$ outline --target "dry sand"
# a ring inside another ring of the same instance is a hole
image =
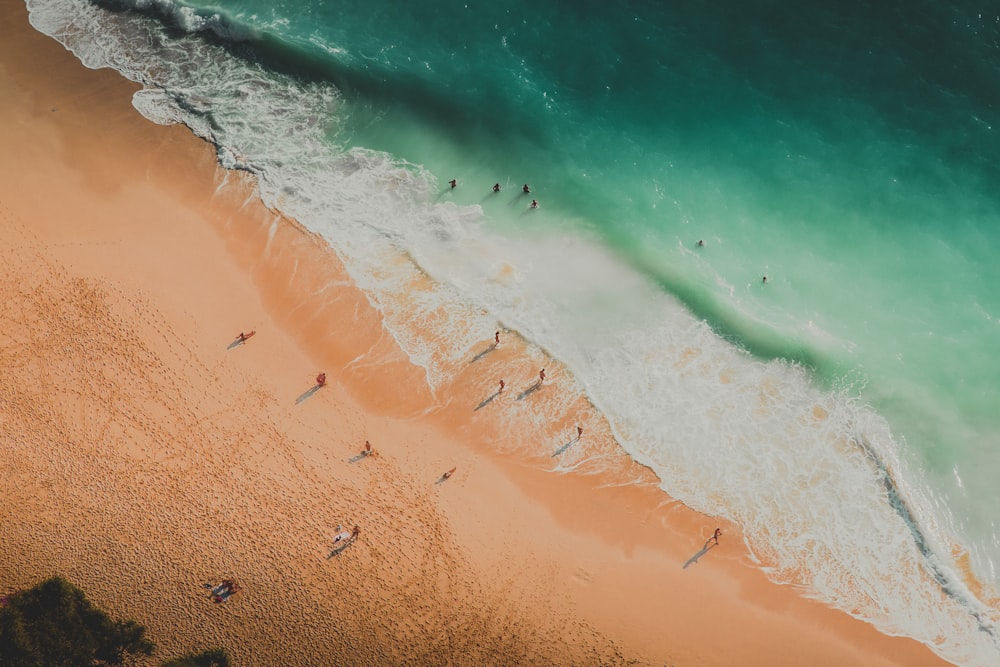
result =
[[[0,592],[15,590],[57,573],[67,577],[110,613],[142,622],[158,649],[154,663],[191,651],[224,646],[238,665],[822,665],[920,666],[946,664],[917,642],[884,636],[870,626],[769,582],[751,562],[736,527],[726,526],[721,542],[687,567],[718,523],[662,495],[652,474],[617,451],[598,415],[588,414],[583,445],[605,447],[634,486],[609,485],[603,476],[545,472],[546,463],[504,454],[503,431],[486,417],[454,408],[456,391],[488,396],[495,382],[489,365],[525,352],[513,335],[477,369],[436,397],[382,328],[381,320],[320,240],[256,202],[252,184],[217,167],[212,149],[180,127],[158,127],[141,118],[128,103],[133,87],[109,71],[88,71],[56,43],[29,28],[22,3],[10,0],[0,8],[0,543]],[[212,604],[202,584],[235,578],[244,590],[225,604]],[[360,539],[340,554],[329,558],[336,525],[361,525]],[[585,405],[550,433],[571,432]],[[331,383],[310,393],[319,370],[326,370]],[[357,458],[366,439],[376,445],[376,457]],[[245,344],[231,345],[240,330],[258,332]],[[456,475],[442,482],[441,473],[455,465]]]

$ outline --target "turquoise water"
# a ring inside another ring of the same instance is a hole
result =
[[[112,66],[147,87],[134,104],[156,122],[183,122],[218,145],[222,164],[259,174],[263,198],[326,237],[382,310],[401,344],[427,371],[432,385],[460,363],[445,347],[467,350],[499,324],[516,330],[569,368],[581,389],[606,414],[622,447],[658,472],[665,490],[696,508],[737,521],[769,573],[893,632],[915,636],[961,665],[998,663],[999,491],[1000,265],[992,256],[1000,244],[996,116],[1000,103],[1000,17],[970,2],[784,3],[525,3],[256,1],[107,3],[108,12],[80,0],[27,0],[35,26],[71,47],[90,66]],[[409,273],[385,268],[392,252],[403,252],[440,285],[435,295],[417,300],[404,289]],[[966,588],[953,557],[966,550],[985,595]],[[816,405],[830,418],[805,427]],[[873,534],[888,535],[889,548],[868,544]]]

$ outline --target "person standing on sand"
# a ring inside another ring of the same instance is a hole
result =
[[[499,382],[499,386],[498,395],[502,393],[505,387],[505,382],[502,378]]]
[[[710,541],[714,540],[715,545],[719,545],[719,537],[721,536],[722,532],[720,528],[716,528],[713,535],[709,540]]]
[[[453,468],[443,474],[442,478],[445,480],[449,479],[454,474],[457,469],[457,467],[453,467]]]
[[[498,329],[495,334],[494,347],[498,347],[500,343],[500,332]]]
[[[316,378],[316,382],[319,387],[322,387],[326,385],[326,376],[325,372],[320,372]]]
[[[577,439],[578,440],[582,439],[583,430],[583,426],[577,426],[577,430],[578,434]]]
[[[538,384],[540,385],[544,383],[546,377],[545,370],[543,367],[539,372],[539,380]]]
[[[365,456],[370,456],[374,454],[374,450],[370,442],[367,439],[365,442],[364,452],[363,452]]]

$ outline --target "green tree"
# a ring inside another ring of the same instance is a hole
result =
[[[124,664],[126,657],[152,654],[155,646],[145,638],[145,628],[133,621],[113,621],[102,611],[92,605],[81,590],[60,577],[52,577],[31,588],[9,596],[7,606],[0,610],[0,664],[21,667],[74,667]]]

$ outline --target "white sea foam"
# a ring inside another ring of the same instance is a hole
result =
[[[700,511],[728,518],[743,527],[749,547],[776,580],[801,584],[813,595],[875,624],[888,633],[915,636],[958,665],[982,666],[1000,663],[995,620],[952,570],[948,512],[923,486],[919,471],[910,468],[886,422],[857,400],[853,386],[832,392],[817,390],[804,370],[787,363],[758,361],[725,341],[673,299],[581,233],[544,234],[503,234],[492,230],[480,207],[434,202],[438,186],[432,174],[380,152],[337,146],[344,111],[337,90],[324,84],[304,85],[235,59],[189,35],[173,42],[129,15],[105,15],[83,0],[28,0],[33,25],[67,44],[88,67],[111,66],[145,87],[133,100],[137,109],[156,123],[184,123],[217,146],[222,165],[256,172],[262,198],[325,237],[382,314],[401,347],[424,369],[432,389],[467,365],[468,355],[499,322],[534,343],[528,368],[553,356],[573,373],[560,382],[578,387],[607,416],[617,440],[632,457],[655,470],[665,491]],[[537,419],[515,401],[509,419]],[[532,454],[546,454],[541,443],[513,443]]]

